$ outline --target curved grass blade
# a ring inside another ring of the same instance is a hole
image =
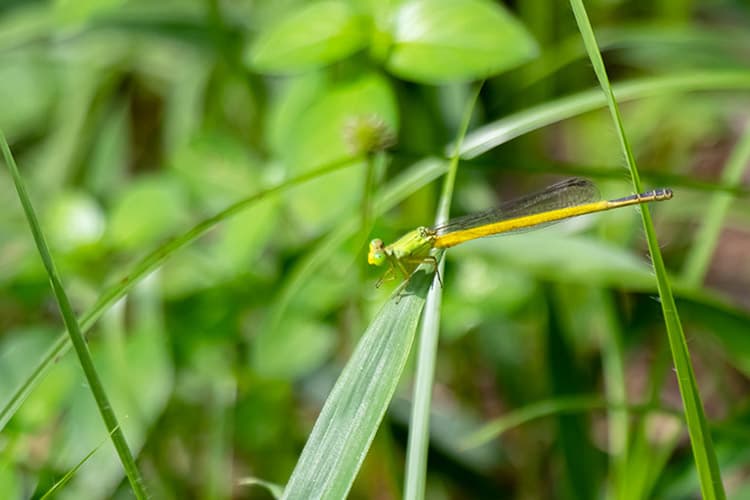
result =
[[[720,500],[726,498],[716,456],[691,362],[686,341],[648,207],[643,206],[641,210],[642,219],[653,264],[669,342],[680,391],[684,406],[687,425],[701,486],[701,492],[704,499],[711,500]],[[642,188],[635,160],[627,138],[615,94],[610,84],[600,52],[582,0],[571,0],[571,5],[588,54],[602,89],[606,97],[622,151],[627,161],[635,190],[639,193]]]
[[[394,393],[409,355],[427,291],[432,281],[432,274],[420,269],[412,277],[403,291],[397,291],[378,313],[364,334],[327,399],[304,448],[282,497],[286,499],[337,499],[346,497]]]
[[[460,439],[459,445],[461,449],[466,450],[482,446],[499,437],[505,432],[537,419],[565,413],[571,413],[586,412],[594,410],[625,410],[630,413],[642,413],[657,412],[677,416],[681,416],[678,412],[664,407],[658,407],[651,404],[639,405],[613,404],[596,395],[576,396],[556,398],[537,402],[523,407],[488,422],[480,428],[468,435]]]
[[[274,483],[257,478],[252,477],[248,477],[242,479],[238,481],[238,485],[243,486],[259,486],[266,489],[266,491],[276,499],[280,498],[283,494],[283,487]]]
[[[544,103],[508,116],[478,128],[467,135],[461,148],[462,159],[472,159],[494,148],[526,133],[580,114],[598,109],[607,105],[607,97],[598,89],[594,89]],[[740,90],[750,88],[750,71],[732,70],[734,71],[713,71],[697,72],[639,79],[612,86],[614,94],[620,102],[628,101],[665,94],[706,90]]]
[[[249,207],[254,203],[272,194],[283,191],[289,187],[315,179],[325,174],[353,165],[352,160],[348,159],[303,174],[270,188],[260,191],[237,202],[220,212],[203,220],[185,233],[171,240],[147,255],[134,265],[126,276],[103,292],[95,304],[85,313],[80,321],[80,327],[83,332],[87,332],[101,315],[105,312],[116,302],[123,297],[139,282],[160,266],[170,255],[184,247],[224,220]],[[62,332],[32,372],[0,410],[0,430],[2,430],[31,392],[36,387],[58,358],[68,352],[71,345],[66,332]]]
[[[83,371],[102,418],[109,432],[135,496],[140,499],[147,498],[142,477],[136,466],[133,455],[120,428],[117,417],[112,407],[103,384],[97,371],[80,327],[59,276],[34,209],[4,134],[0,130],[0,145],[31,230],[35,243],[49,278],[51,286],[71,342],[74,347]]]
[[[573,163],[550,161],[537,162],[531,161],[523,163],[523,174],[540,175],[557,174],[564,177],[582,177],[599,180],[607,179],[622,180],[622,167],[606,163],[588,164],[577,162]],[[695,191],[706,192],[719,192],[729,194],[735,197],[750,197],[750,188],[746,187],[741,184],[732,184],[721,181],[716,182],[697,179],[690,175],[652,170],[641,171],[642,178],[649,180],[649,184],[656,185],[666,185],[672,188],[683,188]],[[490,159],[480,158],[467,159],[463,157],[462,162],[466,166],[482,170],[493,170],[497,168],[497,162]],[[407,158],[419,156],[414,152],[398,151],[397,153],[400,157]],[[450,155],[441,158],[450,162]]]

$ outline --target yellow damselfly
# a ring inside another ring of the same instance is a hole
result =
[[[430,255],[431,249],[445,249],[465,242],[484,237],[521,231],[539,227],[576,216],[609,210],[626,206],[671,199],[673,194],[670,188],[658,189],[613,200],[601,200],[598,190],[593,183],[584,179],[574,178],[553,185],[540,192],[507,202],[498,207],[478,213],[456,218],[444,224],[432,227],[420,227],[406,234],[392,244],[385,246],[380,238],[372,240],[369,245],[368,264],[379,266],[388,263],[390,267],[383,279],[393,276],[397,270],[407,279],[419,264],[427,262],[437,263],[435,257]]]

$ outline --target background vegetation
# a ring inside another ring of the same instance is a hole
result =
[[[617,133],[568,2],[459,0],[193,1],[8,1],[0,6],[0,128],[8,140],[119,426],[106,429],[68,337],[8,168],[0,174],[0,497],[127,498],[133,494],[109,435],[125,434],[147,493],[155,498],[268,498],[288,483],[291,498],[331,471],[330,497],[394,498],[426,492],[427,498],[695,498],[701,491],[662,314],[641,221],[632,209],[591,216],[532,233],[478,241],[447,251],[441,298],[424,313],[441,327],[433,383],[413,389],[415,365],[430,351],[413,339],[429,282],[421,273],[401,300],[388,300],[396,284],[373,287],[383,271],[366,266],[366,243],[376,235],[390,242],[412,227],[433,224],[440,200],[450,200],[453,215],[479,210],[575,174],[596,180],[606,198],[633,192]],[[741,0],[591,1],[585,4],[621,108],[624,127],[645,186],[673,188],[675,199],[651,208],[658,238],[672,284],[727,496],[750,499],[748,375],[750,371],[750,206],[744,172],[750,161],[750,7]],[[407,449],[407,441],[422,432],[429,437],[426,475]],[[432,394],[429,428],[414,429],[411,402]],[[453,158],[456,186],[440,187]],[[345,417],[358,428],[341,437]]]

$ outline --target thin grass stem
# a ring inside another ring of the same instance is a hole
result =
[[[76,318],[51,254],[31,201],[4,134],[0,130],[0,145],[31,230],[36,246],[50,281],[64,323],[97,406],[124,468],[134,494],[139,499],[147,498],[144,481],[136,465],[134,457],[128,445],[103,384],[95,366],[82,331]]]
[[[641,210],[642,220],[653,265],[668,338],[685,411],[685,415],[701,487],[703,498],[709,500],[720,500],[726,498],[716,456],[694,373],[684,334],[649,210],[647,206],[642,206]],[[571,0],[571,6],[588,54],[601,87],[606,96],[608,105],[622,151],[626,159],[635,191],[641,193],[642,187],[633,152],[626,135],[619,107],[582,0]]]

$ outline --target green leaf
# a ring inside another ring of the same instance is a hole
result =
[[[105,216],[96,201],[85,192],[66,192],[55,199],[52,205],[47,210],[46,217],[49,227],[49,238],[54,248],[64,251],[72,251],[98,242],[104,231],[105,221]]]
[[[307,171],[322,164],[340,161],[355,154],[347,140],[348,127],[353,120],[362,117],[376,117],[393,133],[397,133],[399,122],[398,107],[394,93],[388,80],[375,72],[366,72],[354,78],[332,82],[324,80],[315,75],[294,79],[273,111],[271,131],[272,147],[295,172]]]
[[[84,23],[96,17],[112,11],[124,3],[123,0],[55,0],[55,13],[58,21],[64,25],[74,25]]]
[[[22,475],[14,468],[15,457],[8,456],[0,459],[0,497],[5,498],[21,498],[24,490]]]
[[[259,203],[255,210],[238,214],[215,231],[211,241],[203,241],[196,250],[202,260],[211,266],[212,271],[208,273],[194,265],[196,255],[182,254],[183,260],[179,256],[165,267],[170,278],[165,280],[165,286],[181,296],[204,286],[215,286],[223,280],[234,278],[238,274],[247,273],[270,238],[278,230],[279,205],[277,196],[271,196]],[[192,193],[209,212],[216,212],[226,205],[226,200],[248,195],[263,185],[262,173],[265,167],[257,163],[247,153],[240,142],[213,132],[198,136],[182,148],[173,162],[175,171],[179,172]],[[182,268],[176,274],[173,265],[180,262],[192,267],[193,272],[184,273]],[[190,273],[198,280],[189,280]]]
[[[15,415],[13,427],[24,432],[37,432],[53,418],[67,395],[71,386],[79,382],[79,371],[70,357],[62,362],[56,363],[53,369],[53,376],[46,378]],[[0,391],[0,397],[4,400],[11,396],[13,388],[30,376],[33,368],[27,360],[41,358],[50,340],[51,332],[35,327],[4,332],[0,347],[0,377],[4,382]]]
[[[313,4],[293,13],[260,35],[250,48],[247,57],[249,64],[259,71],[274,73],[290,73],[322,66],[344,58],[365,47],[369,38],[369,27],[365,18],[354,11],[346,2],[336,1],[327,1]]]
[[[375,73],[366,73],[356,78],[333,82],[320,82],[316,75],[295,79],[274,111],[272,133],[273,148],[292,172],[304,172],[322,164],[332,163],[353,157],[356,153],[347,142],[347,133],[353,120],[363,117],[372,117],[382,122],[387,129],[395,133],[398,127],[398,109],[395,96],[387,79]],[[286,193],[291,211],[305,226],[316,226],[323,223],[330,223],[351,212],[353,206],[361,200],[364,181],[364,168],[356,168],[326,176],[325,181],[298,187]],[[320,199],[337,201],[321,204]]]
[[[390,402],[408,358],[425,297],[433,275],[417,271],[404,291],[396,293],[380,311],[365,333],[329,395],[284,492],[284,499],[333,498],[345,498]]]
[[[59,83],[49,66],[31,57],[4,57],[0,69],[0,96],[13,96],[3,99],[3,104],[0,108],[0,127],[9,131],[10,138],[21,137],[25,134],[32,133],[35,127],[42,127],[49,118],[53,105],[54,89]],[[0,25],[0,33],[13,29],[6,24]]]
[[[426,83],[479,79],[509,70],[535,57],[538,51],[537,44],[525,28],[500,5],[482,0],[414,0],[403,4],[395,14],[385,36],[390,36],[391,45],[386,53],[385,65],[389,71],[405,79]]]
[[[256,351],[254,357],[254,368],[264,376],[284,378],[291,378],[301,376],[320,366],[323,360],[329,356],[335,345],[335,333],[331,327],[310,317],[298,316],[286,316],[278,327],[284,333],[277,335],[278,341],[271,343],[256,343]]]
[[[168,177],[155,177],[139,180],[130,185],[113,207],[109,230],[110,243],[120,248],[129,249],[137,249],[173,232],[186,221],[187,213],[187,198],[181,185]]]
[[[655,287],[651,270],[645,260],[621,248],[603,241],[575,235],[567,235],[555,229],[548,228],[544,230],[514,235],[508,238],[503,238],[501,243],[496,239],[491,238],[476,241],[451,250],[451,258],[464,259],[469,255],[481,254],[504,265],[530,273],[541,279],[566,283],[576,283],[619,288],[637,291],[653,291]]]

